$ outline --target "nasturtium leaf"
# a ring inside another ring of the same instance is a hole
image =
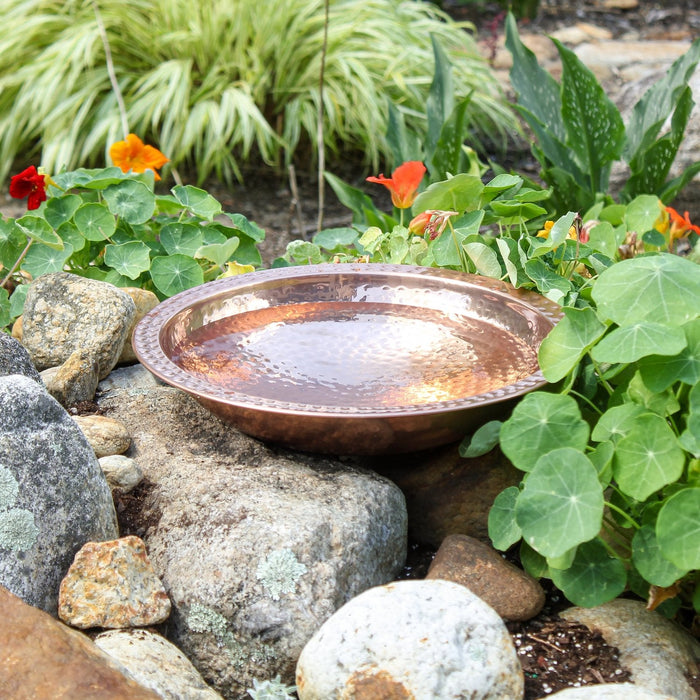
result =
[[[339,227],[337,228],[325,229],[316,234],[313,238],[313,242],[325,249],[331,251],[348,246],[353,246],[360,236],[356,229],[349,227]]]
[[[407,238],[399,234],[397,230],[400,227],[395,227],[389,240],[389,252],[388,263],[399,264],[404,263],[409,248]]]
[[[21,269],[27,272],[34,278],[44,274],[64,271],[63,270],[65,262],[71,255],[73,251],[70,244],[66,243],[61,251],[42,244],[35,244],[30,248],[21,264]]]
[[[190,185],[177,185],[171,191],[176,198],[181,204],[195,215],[209,221],[213,221],[214,217],[222,213],[222,206],[216,199],[204,190]]]
[[[555,557],[545,557],[550,570],[555,569],[568,569],[572,564],[577,553],[578,545]]]
[[[683,450],[678,446],[675,434],[662,417],[654,414],[646,414],[636,418],[634,424],[624,437],[617,442],[613,465],[614,476],[622,492],[638,501],[644,501],[653,493],[680,478],[685,462]]]
[[[459,453],[462,458],[472,458],[484,455],[489,452],[498,444],[502,422],[498,420],[492,420],[479,427],[474,433],[463,440],[459,447]]]
[[[571,282],[560,275],[540,259],[537,258],[528,260],[524,267],[525,272],[530,279],[534,282],[538,290],[549,299],[558,303],[573,289]]]
[[[53,229],[57,229],[64,223],[70,220],[73,216],[75,212],[82,203],[82,199],[77,195],[71,194],[67,194],[59,197],[53,197],[48,200],[44,212],[44,216]]]
[[[505,551],[522,537],[515,518],[515,505],[520,492],[517,486],[511,486],[499,493],[494,500],[488,515],[488,533],[494,547],[499,550]]]
[[[481,196],[481,203],[482,205],[490,201],[501,193],[522,184],[523,181],[521,177],[510,174],[502,173],[493,178],[491,181],[485,184]]]
[[[659,354],[654,354],[643,359],[640,363],[640,374],[645,385],[653,392],[663,392],[676,382],[680,381],[692,386],[700,382],[700,319],[696,319],[683,325],[682,329],[686,340],[686,347],[674,356],[670,357]]]
[[[241,264],[259,266],[262,262],[260,251],[257,245],[257,240],[246,233],[240,228],[234,228],[216,222],[203,227],[205,234],[204,244],[214,243],[218,241],[208,240],[209,234],[209,229],[213,229],[224,235],[224,239],[217,242],[223,242],[228,239],[234,237],[239,240],[239,244],[236,250],[236,261]]]
[[[600,443],[595,449],[588,453],[588,457],[596,469],[598,474],[599,481],[604,487],[608,486],[613,476],[612,465],[615,447],[613,442],[607,440]]]
[[[0,287],[0,328],[3,328],[11,323],[10,304],[7,289]]]
[[[700,276],[697,264],[678,255],[660,254],[623,260],[602,272],[592,289],[592,296],[597,305],[598,314],[601,320],[610,320],[621,326],[647,321],[680,325],[700,316]]]
[[[625,214],[625,223],[628,231],[637,231],[640,235],[654,228],[655,223],[660,217],[663,210],[663,206],[657,196],[644,194],[636,197],[628,204]]]
[[[615,443],[621,438],[628,434],[635,424],[637,417],[650,413],[643,407],[633,403],[623,403],[623,404],[609,408],[605,412],[599,419],[591,434],[591,439],[596,442],[611,441]]]
[[[544,557],[558,557],[577,545],[594,537],[601,528],[604,505],[603,491],[596,469],[587,457],[580,451],[570,447],[562,447],[542,455],[524,482],[524,487],[517,500],[515,509],[516,521],[522,532],[523,538]]]
[[[637,371],[630,380],[624,395],[626,399],[645,407],[651,411],[661,416],[667,416],[672,415],[680,409],[680,404],[671,387],[663,392],[652,392],[644,383],[640,371]]]
[[[132,241],[121,244],[108,244],[105,248],[104,261],[105,265],[112,268],[119,274],[133,280],[139,277],[140,274],[150,268],[150,249],[141,241]]]
[[[56,250],[63,250],[63,242],[61,239],[51,227],[46,220],[38,216],[30,215],[26,215],[15,221],[17,227],[25,236]]]
[[[22,315],[25,301],[30,285],[26,284],[18,285],[10,297],[10,314],[13,319],[21,315]]]
[[[499,279],[502,275],[502,270],[497,255],[493,249],[481,242],[473,242],[462,245],[465,251],[470,260],[474,263],[477,273],[483,276]]]
[[[583,607],[593,607],[601,605],[615,598],[625,590],[627,575],[623,562],[609,554],[603,544],[597,538],[579,545],[572,567],[564,570],[551,570],[552,581],[573,604]]]
[[[194,257],[196,252],[203,244],[203,239],[202,228],[192,224],[177,222],[168,224],[162,227],[160,235],[160,241],[168,255],[179,254]]]
[[[527,395],[518,403],[509,419],[502,425],[500,433],[501,450],[519,470],[530,471],[542,455],[559,447],[569,447],[583,451],[587,445],[589,434],[588,424],[582,418],[577,402],[571,396],[542,392],[534,392]]]
[[[665,502],[659,513],[656,526],[656,534],[662,555],[678,567],[685,570],[693,570],[700,569],[700,488],[687,488],[676,493]]]
[[[600,363],[630,363],[653,354],[668,356],[675,355],[682,351],[686,344],[686,339],[683,331],[680,327],[647,321],[616,328],[606,335],[593,349],[591,354],[594,360]]]
[[[221,266],[225,265],[230,259],[239,246],[240,240],[234,236],[225,241],[224,243],[201,246],[194,254],[194,258],[203,258],[209,260],[215,264]]]
[[[638,572],[652,585],[663,587],[671,586],[676,581],[686,574],[687,570],[681,569],[665,558],[661,552],[658,542],[655,527],[647,523],[635,532],[632,541],[632,560]]]
[[[73,219],[76,226],[85,239],[92,241],[102,241],[111,237],[116,229],[116,223],[114,215],[102,205],[95,203],[87,203],[82,205],[75,211]]]
[[[529,278],[525,274],[523,270],[518,247],[518,243],[514,240],[509,238],[497,237],[496,244],[500,253],[510,283],[517,288],[530,282]]]
[[[523,540],[520,545],[519,552],[520,561],[525,571],[534,578],[538,579],[543,577],[550,578],[550,574],[546,558],[533,549]]]
[[[177,255],[155,257],[151,262],[151,277],[158,290],[168,297],[203,283],[203,271],[195,260],[187,256],[176,254]]]
[[[141,182],[133,180],[126,180],[105,188],[103,196],[111,213],[121,218],[128,223],[134,225],[143,224],[151,218],[155,211],[155,195],[149,187]]]
[[[263,241],[265,237],[265,230],[263,229],[254,222],[249,221],[245,216],[239,213],[235,213],[226,215],[231,221],[234,228],[249,237],[257,243]]]
[[[469,213],[460,218],[458,227],[453,231],[448,228],[433,241],[429,243],[432,251],[435,261],[438,266],[447,267],[452,266],[459,267],[461,263],[460,253],[458,248],[468,236],[478,233],[484,214],[483,210],[478,210]]]
[[[464,212],[475,209],[484,186],[479,176],[461,173],[446,180],[432,184],[416,197],[412,209],[413,213],[417,214],[427,210],[440,210]]]
[[[608,222],[601,222],[596,225],[591,227],[589,234],[589,240],[588,245],[595,250],[600,252],[610,258],[614,258],[617,253],[618,245],[617,238],[613,226]]]
[[[10,269],[21,253],[27,242],[27,236],[10,220],[4,220],[0,216],[0,265],[8,269]]]
[[[548,381],[554,383],[566,376],[578,363],[583,356],[605,332],[607,327],[599,321],[594,310],[589,307],[579,309],[571,307],[563,308],[564,316],[541,343],[538,354],[539,363],[544,376]]]
[[[76,226],[72,221],[66,221],[58,227],[56,232],[65,243],[70,243],[73,249],[73,253],[82,250],[86,245],[87,241]]]

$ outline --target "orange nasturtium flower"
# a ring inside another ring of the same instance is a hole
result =
[[[130,133],[125,140],[114,143],[109,150],[109,154],[114,164],[124,172],[132,171],[136,173],[141,173],[148,169],[153,170],[156,180],[161,180],[157,170],[169,161],[159,150],[152,146],[144,144],[139,137]]]
[[[382,173],[377,177],[372,176],[365,179],[369,182],[381,184],[390,190],[392,202],[394,206],[400,209],[406,209],[411,207],[416,197],[417,192],[427,168],[419,161],[408,161],[397,167],[393,172],[391,178],[386,178]]]
[[[670,242],[673,243],[672,241],[685,237],[691,230],[700,235],[700,227],[691,223],[688,210],[684,212],[684,216],[681,216],[673,207],[666,207],[665,210],[668,214],[671,222],[670,229]]]
[[[32,165],[28,167],[19,174],[12,176],[9,188],[9,193],[12,198],[21,199],[27,197],[27,210],[33,210],[39,208],[42,202],[46,201],[46,184],[45,175],[37,171],[36,167]]]

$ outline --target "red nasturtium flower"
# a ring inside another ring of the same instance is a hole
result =
[[[26,168],[25,170],[11,178],[9,189],[9,193],[11,197],[18,199],[28,198],[27,208],[30,210],[38,209],[43,201],[46,201],[46,189],[45,176],[37,171],[36,167],[32,165]]]
[[[124,172],[132,171],[137,173],[141,173],[148,169],[153,170],[156,180],[161,180],[157,170],[169,161],[159,150],[152,146],[144,144],[139,137],[130,133],[125,140],[114,143],[110,148],[109,153],[114,164]]]
[[[390,190],[392,202],[394,206],[400,209],[407,209],[412,205],[416,197],[417,191],[425,173],[426,169],[422,162],[418,161],[408,161],[397,167],[393,172],[391,178],[386,178],[382,173],[377,177],[372,176],[365,179],[369,182],[381,184]]]

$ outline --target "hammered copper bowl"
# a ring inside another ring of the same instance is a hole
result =
[[[537,363],[537,348],[560,317],[560,307],[534,292],[519,290],[502,281],[446,270],[413,266],[357,263],[313,265],[266,270],[222,279],[190,289],[162,302],[141,320],[134,332],[133,347],[142,364],[163,381],[189,393],[219,417],[251,436],[303,451],[343,454],[376,454],[418,451],[456,441],[486,420],[506,414],[505,402],[545,384]]]

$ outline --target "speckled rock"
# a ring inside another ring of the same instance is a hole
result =
[[[540,612],[545,602],[545,595],[541,586],[534,578],[504,559],[500,553],[478,540],[462,535],[450,535],[443,541],[430,566],[426,578],[448,580],[465,586],[489,605],[505,620],[518,621],[530,619]]]
[[[607,643],[618,648],[620,653],[620,663],[629,670],[634,684],[648,691],[670,696],[678,700],[696,700],[697,696],[685,678],[686,672],[697,673],[700,660],[700,644],[682,628],[655,611],[647,611],[643,602],[635,600],[617,599],[603,605],[589,609],[576,607],[563,611],[560,615],[566,619],[575,621],[601,633]]]
[[[98,458],[114,455],[121,455],[129,449],[131,440],[128,430],[123,422],[106,416],[98,415],[76,415],[74,419],[90,444]]]
[[[220,700],[221,696],[206,684],[197,670],[182,652],[160,635],[144,629],[132,629],[130,630],[113,630],[99,634],[94,639],[95,644],[127,670],[131,677],[145,687],[149,688],[168,700]]]
[[[297,665],[296,680],[300,700],[327,700],[331,698],[388,698],[456,700],[463,697],[478,700],[521,700],[524,688],[523,673],[507,629],[495,611],[464,587],[448,581],[402,581],[371,589],[354,598],[327,620],[303,649]]]
[[[0,519],[0,583],[30,604],[52,613],[56,611],[60,582],[80,547],[88,541],[112,539],[118,536],[116,517],[111,492],[93,451],[74,421],[41,384],[24,376],[12,375],[0,378]]]
[[[0,585],[0,668],[0,695],[9,700],[135,700],[157,700],[162,697],[127,677],[114,659],[100,649],[85,635],[64,625],[45,613],[24,603]]]
[[[630,683],[621,683],[619,684],[603,684],[567,689],[545,696],[547,698],[555,698],[559,700],[677,700],[671,696],[653,692]]]
[[[135,315],[128,331],[127,338],[122,351],[118,360],[118,365],[136,363],[138,360],[131,344],[131,339],[133,331],[137,323],[151,310],[158,304],[160,300],[153,292],[136,287],[124,287],[120,288],[131,297],[135,305]]]
[[[38,370],[61,365],[78,349],[86,351],[96,359],[98,366],[98,376],[103,379],[116,364],[124,346],[135,315],[135,305],[130,296],[118,288],[108,283],[81,277],[68,273],[60,272],[40,276],[30,286],[24,306],[22,340]]]
[[[143,479],[143,473],[137,462],[133,459],[122,455],[110,455],[97,459],[109,485],[112,490],[123,494],[128,493],[134,489]]]
[[[280,675],[285,683],[293,683],[297,657],[307,640],[335,610],[364,589],[391,581],[403,567],[406,551],[406,514],[404,497],[395,485],[378,475],[331,458],[300,454],[268,447],[219,421],[189,396],[173,388],[139,380],[139,373],[129,366],[126,383],[119,380],[123,369],[117,369],[97,388],[98,403],[107,415],[125,423],[132,437],[132,449],[150,486],[142,491],[138,504],[147,529],[143,535],[153,566],[174,604],[166,635],[198,668],[206,681],[226,698],[247,698],[254,681]]]
[[[28,353],[21,343],[9,335],[0,331],[0,376],[5,376],[13,374],[20,374],[28,377],[38,382],[41,382],[41,378],[37,370],[34,366]]]
[[[99,381],[97,360],[93,353],[85,349],[78,349],[71,354],[63,364],[42,371],[41,376],[50,394],[65,407],[74,406],[83,401],[92,401]]]
[[[85,628],[99,627],[108,629],[154,625],[165,621],[170,613],[171,605],[162,584],[155,574],[146,553],[146,548],[142,540],[134,535],[111,541],[85,544],[77,554],[60,586],[58,612],[60,619],[74,627]]]

